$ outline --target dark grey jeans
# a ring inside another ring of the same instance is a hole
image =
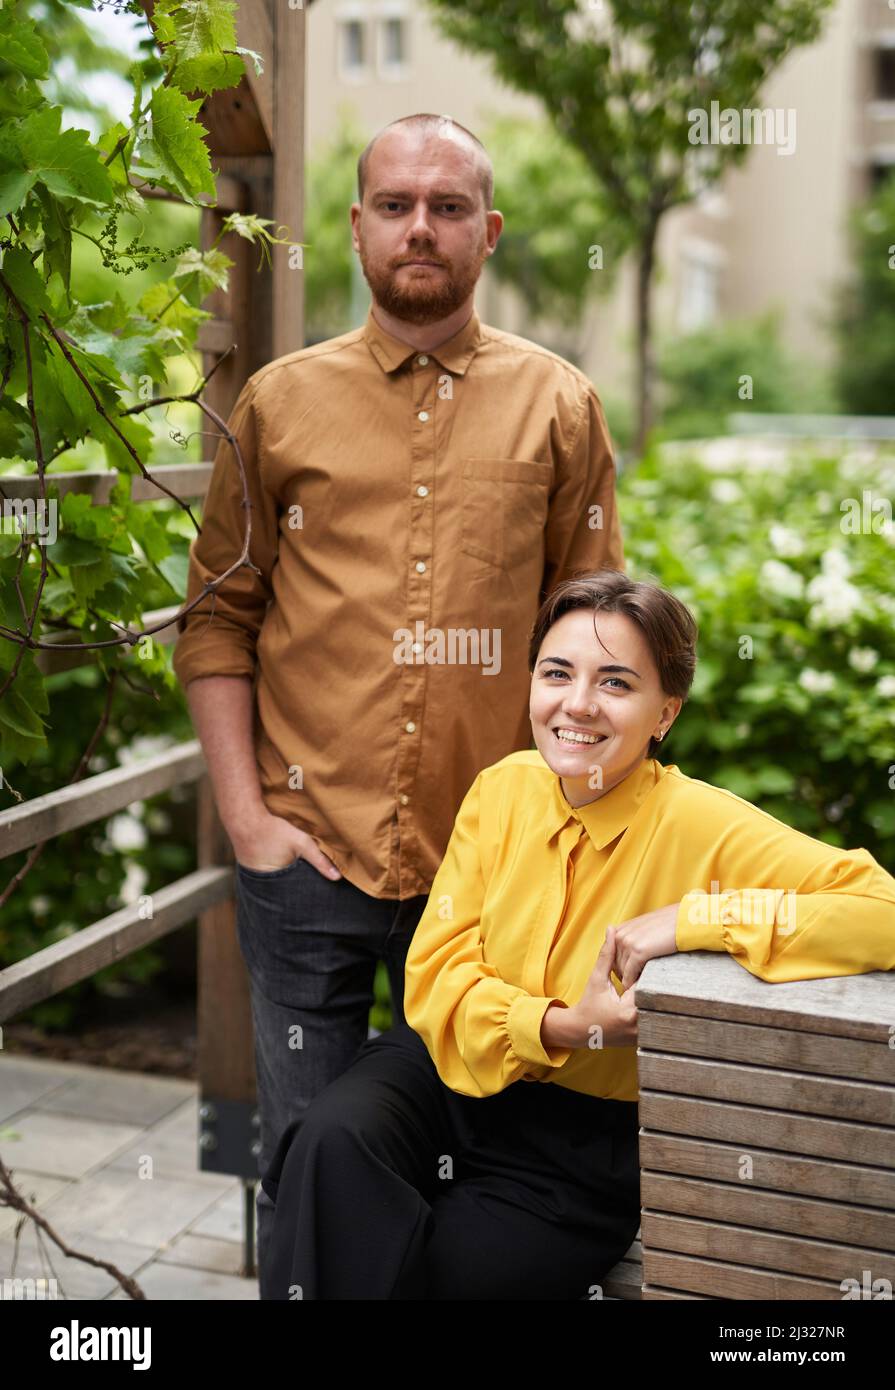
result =
[[[237,929],[239,942],[250,976],[260,1134],[259,1177],[264,1172],[287,1125],[302,1119],[313,1098],[346,1070],[367,1037],[377,959],[384,959],[390,982],[394,1024],[403,1023],[404,962],[413,933],[427,901],[427,894],[402,900],[373,898],[344,878],[332,882],[302,858],[279,870],[259,871],[236,864]],[[259,1184],[257,1192],[258,1262],[263,1269],[272,1224],[273,1205]]]

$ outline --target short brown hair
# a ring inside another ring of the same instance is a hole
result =
[[[529,671],[533,673],[543,641],[551,627],[566,613],[577,609],[622,613],[635,623],[645,638],[657,670],[661,688],[666,695],[687,700],[695,672],[698,625],[688,608],[669,591],[652,582],[633,580],[621,571],[604,569],[578,575],[556,586],[541,605],[530,634],[529,651]],[[659,740],[651,737],[647,757],[653,757],[660,744]]]
[[[487,152],[479,139],[469,130],[451,117],[429,113],[417,113],[394,120],[387,125],[372,138],[359,157],[357,167],[358,201],[363,204],[367,165],[373,148],[382,135],[397,126],[406,125],[417,128],[424,137],[442,132],[446,124],[463,133],[477,147],[479,180],[486,211],[491,210],[493,202],[493,169]]]

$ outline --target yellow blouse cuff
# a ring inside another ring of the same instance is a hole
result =
[[[685,894],[680,901],[676,923],[675,942],[678,952],[704,949],[719,951],[724,949],[723,924],[720,919],[712,920],[710,895],[701,890],[695,890]]]
[[[743,888],[712,893],[696,890],[685,894],[680,903],[676,924],[676,947],[681,951],[702,949],[729,950],[733,939],[727,928],[750,926],[769,928],[778,925],[783,933],[794,930],[794,920],[790,923],[786,903],[786,889]]]
[[[521,993],[511,1004],[506,1017],[506,1027],[513,1052],[522,1060],[544,1066],[559,1067],[571,1056],[572,1049],[556,1047],[549,1050],[545,1049],[540,1038],[541,1027],[544,1015],[551,1004],[556,1003],[565,1006],[565,1001],[557,998],[538,997]]]

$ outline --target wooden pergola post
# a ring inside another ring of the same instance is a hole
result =
[[[222,172],[218,182],[218,207],[201,213],[201,246],[206,249],[219,233],[222,215],[235,210],[273,219],[272,231],[296,244],[303,239],[305,8],[266,0],[240,0],[237,18],[238,43],[262,54],[265,72],[258,77],[251,62],[238,88],[210,95],[199,112],[208,132],[213,166]],[[231,899],[202,912],[198,920],[198,1062],[200,1097],[200,1167],[204,1170],[237,1174],[245,1181],[245,1230],[244,1275],[254,1274],[254,1185],[258,1176],[259,1134],[256,1111],[253,1036],[247,973],[237,940],[235,902]],[[235,343],[236,349],[214,375],[205,394],[210,405],[226,418],[248,376],[273,359],[304,346],[302,260],[285,245],[272,248],[272,268],[258,269],[259,249],[231,232],[220,244],[233,263],[228,294],[217,291],[205,302],[215,316],[200,328],[199,342],[206,374],[222,352]],[[232,864],[232,849],[217,813],[209,778],[205,776],[198,790],[198,866]]]

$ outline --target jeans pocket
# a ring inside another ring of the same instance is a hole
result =
[[[248,867],[236,861],[237,871],[252,878],[264,880],[273,879],[291,872],[299,865],[307,862],[303,857],[299,856],[285,866],[271,870],[260,870]]]

